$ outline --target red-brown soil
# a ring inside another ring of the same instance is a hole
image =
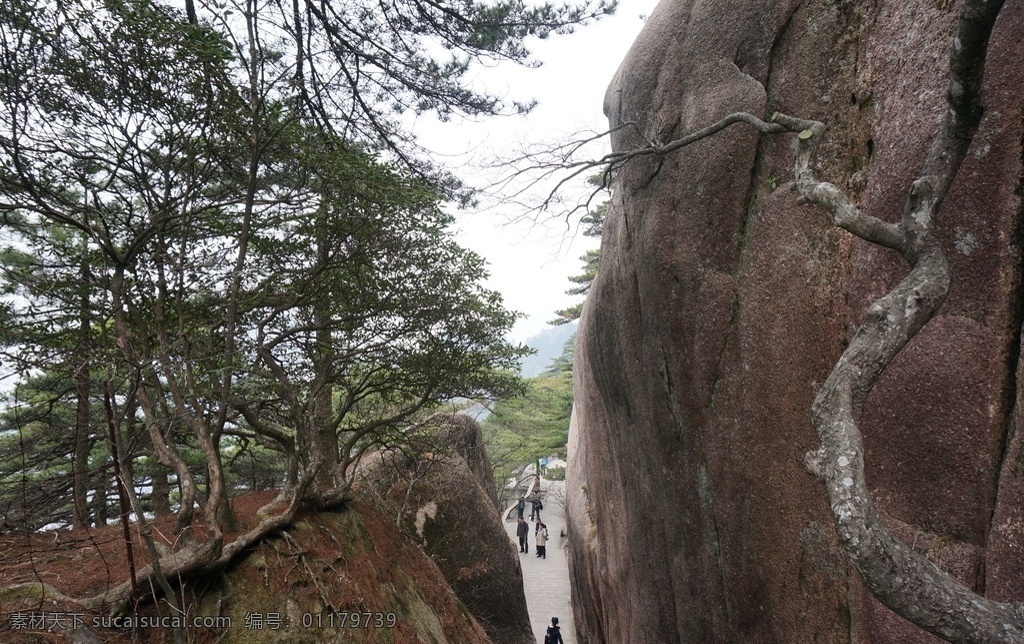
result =
[[[257,602],[253,611],[268,610],[259,600],[276,601],[281,613],[287,603],[332,612],[395,614],[395,626],[387,629],[360,629],[344,640],[356,642],[419,642],[423,627],[417,620],[419,598],[426,598],[443,632],[461,641],[487,642],[480,627],[467,615],[434,563],[375,509],[353,502],[346,509],[324,514],[301,513],[290,529],[241,554],[225,573],[183,580],[176,591],[183,589],[187,604],[198,615],[234,615],[231,629],[200,629],[188,632],[186,642],[257,641],[252,635],[274,635],[267,631],[241,632],[248,599]],[[0,535],[0,589],[23,583],[45,582],[70,598],[85,599],[129,579],[129,564],[121,525],[97,528]],[[0,642],[69,642],[67,632],[20,628],[11,619],[15,613],[81,613],[80,609],[56,605],[51,601],[20,598],[0,602]],[[252,526],[256,511],[274,497],[273,491],[240,496],[231,502],[242,529]],[[90,628],[104,642],[130,642],[171,641],[171,633]],[[163,517],[151,523],[154,537],[171,547],[173,517]],[[136,569],[148,564],[149,559],[133,524],[131,529]],[[148,601],[135,609],[135,615],[169,614]],[[308,631],[299,641],[321,641],[331,634]],[[192,525],[197,541],[205,538],[202,524],[198,520]],[[409,587],[417,595],[410,609],[404,591]],[[84,622],[91,625],[94,615],[84,615]],[[339,529],[352,530],[348,535],[338,535]],[[382,585],[390,592],[377,592]]]

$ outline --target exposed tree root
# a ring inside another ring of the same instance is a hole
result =
[[[224,568],[245,549],[286,528],[293,522],[302,502],[304,489],[310,484],[308,480],[290,495],[285,509],[277,515],[265,516],[265,510],[279,502],[277,498],[256,514],[263,517],[258,524],[225,544],[220,544],[214,541],[190,544],[178,552],[169,553],[159,558],[157,568],[150,563],[135,572],[141,597],[133,596],[132,583],[127,580],[94,596],[83,598],[68,597],[55,587],[43,582],[20,583],[0,589],[0,601],[27,600],[52,602],[64,608],[100,614],[120,615],[125,613],[133,602],[153,595],[160,586],[158,576],[168,579],[181,579],[214,572]]]

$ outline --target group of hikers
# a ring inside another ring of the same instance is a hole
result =
[[[531,508],[530,521],[534,521],[534,531],[537,557],[546,559],[546,544],[549,538],[547,527],[541,520],[540,514],[543,509],[543,504],[538,494],[534,493],[530,498]],[[527,499],[520,495],[517,506],[518,522],[516,531],[519,541],[520,553],[529,553],[528,538],[530,524],[526,520],[524,516]]]
[[[538,493],[534,493],[530,498],[531,508],[530,521],[534,522],[534,529],[536,549],[536,557],[546,559],[546,544],[549,538],[546,525],[542,522],[540,514],[543,509],[543,504]],[[521,494],[517,504],[517,534],[519,541],[520,553],[529,553],[528,539],[529,525],[524,516],[527,499]],[[551,624],[545,633],[544,644],[564,644],[561,636],[558,617],[552,617]]]

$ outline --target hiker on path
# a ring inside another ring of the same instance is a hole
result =
[[[528,539],[529,525],[521,515],[518,519],[517,530],[517,534],[519,541],[520,553],[528,553]]]
[[[545,524],[538,522],[539,529],[536,535],[536,542],[537,556],[546,560],[546,543],[548,539],[548,532]]]
[[[540,518],[540,513],[543,508],[543,504],[541,501],[539,494],[535,493],[531,496],[530,503],[531,501],[531,512],[530,519],[532,520]]]
[[[560,631],[560,629],[558,625],[559,621],[557,617],[552,617],[551,624],[547,629],[544,640],[544,644],[564,644]]]
[[[517,511],[519,519],[523,519],[524,515],[525,507],[525,497],[522,495],[520,495],[517,505]]]

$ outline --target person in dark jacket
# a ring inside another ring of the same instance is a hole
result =
[[[529,525],[521,515],[518,519],[517,530],[517,535],[519,539],[520,553],[528,553],[528,539]]]
[[[540,498],[539,494],[535,493],[530,498],[531,507],[531,511],[530,520],[539,519],[540,517],[540,511],[544,508]]]
[[[525,498],[522,494],[519,498],[517,505],[518,518],[521,519],[524,517],[525,505],[526,503]]]
[[[562,638],[558,624],[559,621],[557,617],[552,617],[551,624],[547,629],[544,640],[544,644],[564,644],[563,638]]]

